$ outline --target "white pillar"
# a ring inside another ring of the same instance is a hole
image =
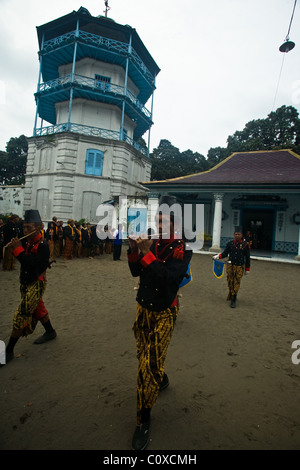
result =
[[[300,261],[300,224],[298,224],[298,231],[299,229],[298,238],[298,253],[296,257],[295,256],[295,260]]]
[[[152,227],[155,231],[156,228],[155,223],[155,217],[157,210],[159,206],[159,196],[158,194],[150,193],[148,195],[148,228]]]
[[[222,213],[222,207],[224,194],[222,193],[214,193],[215,206],[214,209],[213,235],[212,240],[212,246],[209,251],[217,252],[221,252],[220,243],[221,235]]]

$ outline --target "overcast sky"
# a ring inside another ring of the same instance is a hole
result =
[[[283,105],[293,105],[300,113],[300,1],[296,6],[289,37],[297,46],[287,54],[279,52],[279,46],[285,42],[296,0],[109,0],[110,10],[108,16],[123,25],[128,24],[135,29],[161,70],[157,77],[153,114],[154,125],[151,131],[150,150],[158,146],[161,139],[167,139],[182,152],[187,149],[206,155],[211,147],[225,147],[227,138],[237,130],[242,130],[246,123],[254,119],[265,118],[272,111]],[[36,27],[83,7],[87,8],[93,16],[104,15],[104,0],[0,0],[0,150],[4,150],[9,139],[23,134],[32,136],[35,114],[34,94],[37,86],[39,66]]]

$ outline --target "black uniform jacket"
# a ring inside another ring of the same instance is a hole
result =
[[[50,256],[48,244],[46,240],[42,239],[41,234],[34,238],[34,239],[24,243],[23,247],[17,247],[13,252],[14,256],[17,258],[21,265],[20,272],[20,284],[29,284],[38,280],[41,276],[46,270],[49,266],[49,256]]]
[[[70,227],[72,226],[68,225],[64,227],[63,228],[63,232],[64,238],[70,238],[72,240],[76,239],[75,238],[75,227]]]
[[[158,239],[153,241],[150,251],[147,255],[143,256],[137,252],[132,252],[128,249],[128,262],[131,273],[134,277],[140,276],[140,282],[136,299],[139,304],[152,311],[161,311],[170,307],[176,298],[180,283],[183,279],[187,271],[188,265],[192,256],[192,250],[187,250],[183,241],[179,239],[165,240]]]
[[[246,241],[242,240],[239,243],[235,240],[230,240],[227,244],[223,252],[219,256],[220,258],[224,258],[228,256],[231,264],[239,266],[245,265],[245,268],[248,272],[250,269],[250,250],[248,245]]]
[[[10,222],[7,222],[3,227],[3,231],[4,245],[5,245],[10,242],[12,238],[15,238],[20,236],[20,229],[18,225]]]

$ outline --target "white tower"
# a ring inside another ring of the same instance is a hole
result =
[[[33,136],[28,139],[29,143],[24,200],[24,209],[35,208],[39,210],[44,221],[49,220],[55,215],[61,220],[85,218],[91,222],[96,222],[96,209],[100,203],[122,196],[134,196],[144,194],[144,188],[137,182],[150,180],[151,166],[149,159],[150,130],[152,125],[153,95],[155,88],[155,79],[160,70],[134,29],[127,25],[123,26],[104,16],[94,17],[84,8],[80,9],[41,26],[37,27],[40,67],[36,94],[36,112]],[[148,142],[141,138],[147,132]],[[150,110],[145,106],[150,100]]]

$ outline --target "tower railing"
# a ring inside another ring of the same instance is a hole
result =
[[[75,40],[85,44],[90,45],[109,51],[116,52],[126,57],[128,56],[128,44],[108,38],[100,36],[84,31],[79,30],[77,38],[76,31],[72,31],[44,42],[42,51],[39,53],[44,54],[50,52],[64,45],[75,42]],[[140,71],[153,86],[156,80],[134,49],[132,47],[130,55],[134,63]]]
[[[121,139],[120,132],[91,126],[73,123],[60,123],[60,124],[43,127],[35,129],[34,136],[50,136],[54,134],[65,132],[69,131],[69,132],[81,134],[103,138],[113,140],[124,141],[133,146],[137,150],[143,154],[148,157],[149,156],[149,152],[147,148],[142,146],[135,141],[131,138],[127,136],[123,136],[123,139]]]
[[[129,89],[119,85],[104,82],[99,80],[84,76],[75,74],[72,81],[72,74],[68,74],[58,78],[39,84],[39,92],[46,92],[57,91],[57,88],[60,88],[68,86],[72,84],[72,86],[85,87],[91,89],[95,92],[100,92],[109,95],[113,96],[115,95],[122,96],[123,100],[126,96],[136,108],[141,112],[148,118],[151,119],[151,113],[136,97]]]

